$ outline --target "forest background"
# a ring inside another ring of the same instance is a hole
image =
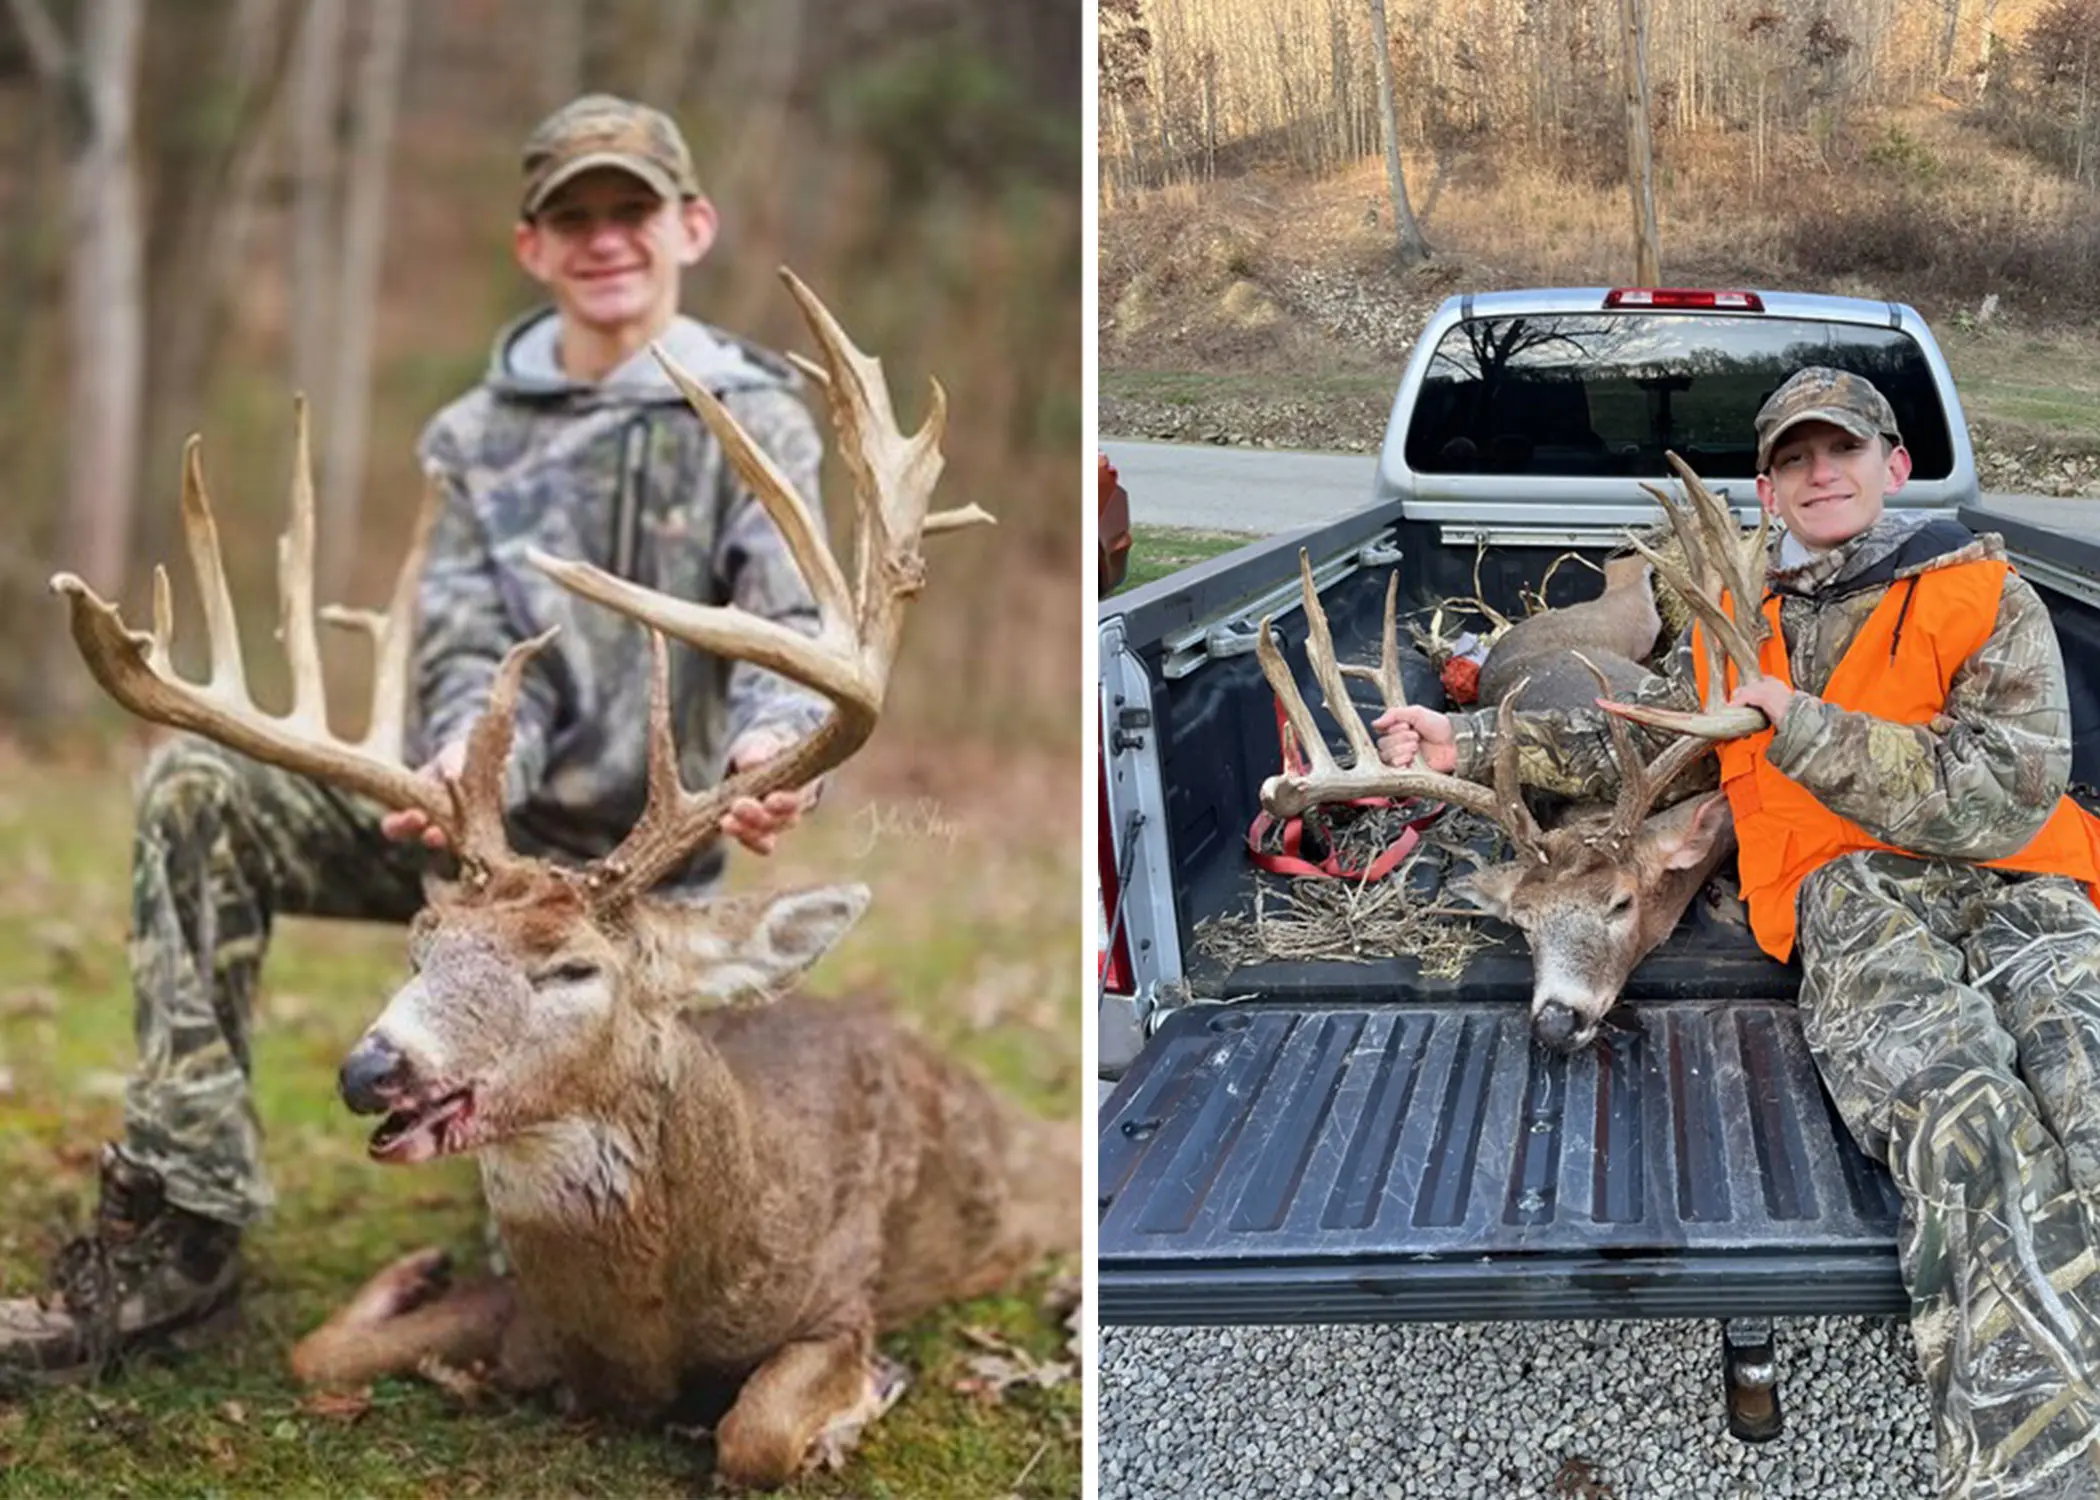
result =
[[[1976,433],[1986,488],[2087,491],[2100,480],[2100,0],[1286,0],[1100,0],[1103,433],[1375,450],[1403,359],[1428,312],[1450,292],[1528,285],[1628,285],[1637,280],[1635,185],[1651,182],[1661,285],[1774,287],[1903,300],[1921,308],[1944,338]],[[1407,215],[1399,213],[1384,164],[1374,12],[1382,12]]]

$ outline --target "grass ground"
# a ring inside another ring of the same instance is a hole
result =
[[[1221,555],[1246,544],[1250,537],[1239,533],[1223,533],[1180,528],[1134,525],[1125,584],[1116,592],[1125,592],[1207,559]]]
[[[334,1069],[403,972],[400,931],[293,919],[278,925],[256,1029],[255,1081],[279,1209],[250,1239],[243,1326],[224,1344],[175,1364],[140,1367],[97,1390],[44,1393],[0,1408],[0,1496],[169,1495],[692,1495],[707,1469],[705,1447],[659,1435],[572,1424],[535,1405],[461,1401],[421,1382],[380,1382],[363,1402],[305,1401],[286,1373],[286,1350],[383,1263],[410,1247],[437,1242],[471,1265],[481,1257],[479,1192],[469,1162],[387,1171],[365,1160],[367,1127],[335,1100]],[[913,769],[850,774],[816,818],[761,871],[742,861],[742,883],[865,879],[877,893],[868,918],[812,976],[816,992],[876,989],[1040,1113],[1077,1118],[1081,1108],[1080,1013],[1074,990],[1076,822],[1036,822],[1044,835],[1017,841],[997,813],[1013,795],[1054,807],[1075,805],[1074,757],[1037,768],[963,764],[934,781]],[[11,760],[0,772],[0,1046],[0,1295],[34,1291],[48,1255],[91,1204],[95,1149],[121,1132],[120,1087],[133,1057],[124,955],[129,825],[128,771],[71,769]],[[844,1470],[791,1491],[808,1497],[1075,1496],[1080,1490],[1080,1385],[1011,1388],[996,1400],[972,1393],[978,1333],[1009,1340],[1044,1361],[1063,1358],[1066,1331],[1048,1299],[1054,1266],[1009,1295],[958,1306],[884,1342],[917,1373],[915,1385]]]

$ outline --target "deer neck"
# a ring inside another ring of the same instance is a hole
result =
[[[684,1185],[706,1182],[710,1198],[725,1207],[752,1201],[756,1170],[748,1099],[716,1049],[673,1015],[631,1012],[616,1019],[607,1049],[578,1075],[561,1112],[482,1149],[480,1160],[485,1197],[500,1223],[585,1228],[665,1218],[667,1197]]]

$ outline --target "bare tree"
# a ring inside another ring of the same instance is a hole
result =
[[[1653,286],[1660,284],[1659,237],[1653,187],[1653,148],[1645,39],[1641,0],[1619,0],[1623,50],[1623,81],[1635,251],[1636,285]]]
[[[539,92],[543,106],[550,110],[578,95],[584,82],[584,57],[586,41],[586,18],[584,0],[540,0],[539,67]]]
[[[172,88],[175,97],[161,102],[161,119],[180,119],[181,126],[148,133],[140,170],[154,188],[147,230],[147,373],[142,456],[149,494],[154,476],[175,474],[183,438],[198,426],[213,357],[227,323],[228,295],[239,269],[251,263],[245,249],[263,186],[268,119],[277,100],[293,32],[285,0],[235,0],[209,15],[191,14],[185,24],[148,37],[142,114],[154,108],[158,92]],[[138,520],[139,551],[150,557],[167,554],[174,516],[167,507],[148,505]]]
[[[653,105],[666,110],[676,110],[691,63],[703,16],[701,0],[660,0],[657,32],[642,74],[642,98]]]
[[[142,0],[86,0],[79,8],[79,41],[69,43],[38,0],[8,0],[37,72],[58,101],[66,118],[70,181],[68,296],[70,384],[68,503],[58,542],[58,561],[102,588],[116,589],[125,573],[137,476],[144,363],[143,233],[133,131],[143,13]],[[71,648],[61,632],[48,637],[52,670],[43,673],[46,709],[57,714],[85,704],[86,685],[67,660]]]
[[[407,0],[372,0],[367,11],[369,28],[358,78],[354,131],[348,157],[343,217],[344,241],[335,320],[335,371],[330,383],[331,405],[322,411],[328,426],[325,441],[327,488],[321,522],[324,597],[341,598],[355,557],[369,427],[371,371],[390,152],[408,27]]]
[[[1377,72],[1384,151],[1389,189],[1394,209],[1397,257],[1403,266],[1413,265],[1429,258],[1431,252],[1422,235],[1409,202],[1401,157],[1395,108],[1393,75],[1384,0],[1370,0],[1373,52]]]
[[[341,58],[345,34],[343,0],[310,0],[298,44],[292,121],[294,192],[292,263],[291,349],[293,384],[323,414],[333,411],[331,376],[339,234],[337,217],[338,123],[341,92]],[[329,479],[325,471],[318,480],[325,491]]]

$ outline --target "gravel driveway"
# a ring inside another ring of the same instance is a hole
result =
[[[1775,1443],[1748,1446],[1726,1436],[1719,1384],[1719,1327],[1711,1322],[1583,1322],[1216,1329],[1104,1328],[1101,1335],[1100,1492],[1102,1498],[1360,1496],[1389,1500],[1921,1500],[1932,1493],[1933,1462],[1926,1395],[1901,1320],[1793,1319],[1778,1324],[1786,1430]]]

